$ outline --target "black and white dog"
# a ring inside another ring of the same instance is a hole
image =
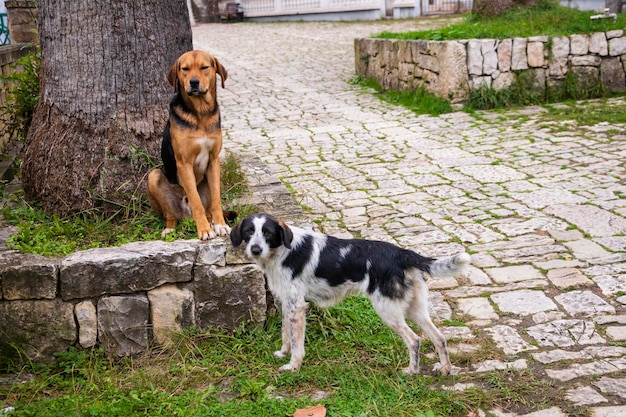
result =
[[[465,253],[442,259],[431,259],[386,242],[357,239],[340,239],[316,232],[295,227],[289,227],[283,222],[267,214],[259,213],[245,218],[232,230],[230,235],[233,246],[239,246],[242,242],[246,242],[246,254],[258,264],[264,272],[271,292],[276,299],[282,311],[282,348],[273,354],[281,359],[291,352],[290,363],[280,367],[280,371],[297,371],[302,363],[304,355],[306,301],[310,301],[321,307],[328,307],[337,303],[350,294],[360,293],[368,297],[380,318],[400,335],[409,350],[410,361],[408,367],[402,371],[406,374],[418,374],[420,339],[406,323],[406,316],[419,325],[436,347],[440,361],[439,372],[444,375],[450,373],[451,367],[445,337],[433,324],[428,311],[428,291],[424,278],[424,272],[434,276],[449,276],[461,273],[470,262],[470,256]]]

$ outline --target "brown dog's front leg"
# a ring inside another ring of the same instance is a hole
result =
[[[209,207],[210,216],[211,216],[215,233],[219,236],[224,236],[229,234],[231,230],[229,226],[226,223],[223,214],[221,199],[221,187],[220,182],[221,174],[220,169],[219,150],[216,152],[212,151],[207,172],[207,180],[209,187],[210,200]]]
[[[185,166],[177,163],[177,167],[181,184],[187,196],[193,219],[196,224],[199,240],[208,240],[216,237],[215,233],[211,228],[207,218],[205,210],[198,192],[193,169],[193,164],[186,164]]]

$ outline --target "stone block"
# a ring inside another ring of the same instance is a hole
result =
[[[613,92],[626,92],[626,78],[624,68],[618,57],[613,58],[603,58],[600,65],[600,70],[603,83],[607,89]]]
[[[550,52],[549,65],[549,75],[560,77],[563,76],[567,73],[568,65],[568,58],[570,51],[570,39],[567,37],[555,37],[552,41],[552,47]]]
[[[562,293],[555,297],[555,300],[560,303],[569,314],[573,316],[579,315],[587,317],[599,315],[601,313],[615,314],[615,308],[601,298],[590,291],[581,291],[577,290],[566,293]]]
[[[179,333],[185,328],[191,327],[195,325],[194,294],[186,288],[180,288],[176,285],[172,284],[167,284],[147,292],[148,299],[150,303],[150,307],[152,322],[152,329],[155,342],[161,345],[172,345],[175,341],[172,337],[174,334]]]
[[[529,290],[519,290],[500,293],[491,295],[491,299],[498,307],[500,311],[507,312],[524,316],[535,314],[541,312],[554,310],[558,309],[556,305],[551,299],[547,297],[543,291]]]
[[[196,325],[201,328],[220,327],[230,330],[236,329],[243,321],[250,321],[260,323],[264,322],[267,308],[265,279],[262,272],[255,265],[250,264],[246,265],[228,266],[222,268],[217,268],[212,266],[202,267],[197,267],[194,276],[193,288],[195,296],[195,303]]]
[[[500,41],[497,47],[498,63],[498,67],[499,71],[503,72],[507,72],[511,70],[512,54],[512,39],[505,39]]]
[[[95,305],[90,301],[84,301],[77,304],[74,308],[74,312],[78,326],[78,340],[80,345],[84,348],[94,347],[97,342],[97,314]]]
[[[436,86],[435,94],[448,100],[453,104],[465,101],[467,99],[469,92],[467,76],[468,75],[466,46],[461,42],[455,41],[439,42],[441,49],[439,53],[440,71]]]
[[[601,57],[594,55],[585,55],[581,56],[572,56],[571,61],[572,66],[591,66],[595,67],[599,66],[601,62]]]
[[[483,58],[481,50],[481,41],[477,39],[473,39],[468,42],[467,47],[467,59],[468,73],[471,75],[482,75],[483,63]]]
[[[8,301],[0,303],[0,350],[4,352],[13,350],[6,342],[20,347],[21,351],[29,360],[46,362],[54,359],[53,353],[66,350],[75,343],[77,335],[72,303],[66,303],[58,299],[52,300],[30,300]]]
[[[127,296],[112,296],[100,298],[97,305],[98,317],[98,327],[99,339],[105,352],[110,355],[120,357],[130,356],[143,353],[149,345],[149,335],[148,330],[150,310],[148,298],[143,295],[131,295]]]
[[[588,35],[583,35],[575,34],[570,36],[570,53],[573,55],[586,55],[589,51],[589,47],[590,39]]]
[[[492,87],[496,90],[500,90],[505,89],[509,87],[514,83],[515,79],[515,74],[512,72],[501,72],[492,82]]]
[[[589,51],[590,53],[597,54],[605,57],[608,53],[608,45],[607,38],[604,32],[597,32],[592,34],[590,38]]]
[[[528,62],[529,67],[544,67],[544,44],[541,42],[529,42],[527,46]]]
[[[0,281],[2,294],[2,298],[9,300],[52,299],[56,298],[58,269],[59,259],[47,258],[39,255],[27,254],[15,251],[0,251]]]
[[[548,271],[547,276],[548,278],[557,288],[562,289],[581,286],[589,286],[594,283],[586,277],[581,271],[575,268],[559,268]]]
[[[152,289],[166,283],[189,282],[192,278],[192,270],[197,253],[197,246],[202,244],[197,241],[180,241],[168,243],[160,240],[150,242],[136,242],[114,248],[100,248],[77,252],[62,260],[60,271],[60,292],[63,300],[91,298],[107,294],[133,293],[139,291]]]
[[[528,69],[527,50],[527,38],[514,38],[513,41],[511,70],[523,70]]]
[[[491,75],[495,73],[498,69],[498,57],[496,49],[496,40],[483,40],[481,43],[481,51],[483,58],[483,64],[482,73],[486,75]]]
[[[609,40],[609,55],[612,56],[617,56],[626,54],[626,37],[623,37],[619,38],[614,38]]]

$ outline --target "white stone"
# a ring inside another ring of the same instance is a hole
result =
[[[97,314],[95,305],[90,301],[84,301],[77,304],[74,308],[74,313],[78,324],[79,332],[79,343],[84,348],[94,347],[97,342]]]
[[[616,406],[603,407],[591,408],[591,417],[622,417],[626,416],[626,405]]]
[[[606,332],[607,336],[616,341],[625,341],[626,339],[626,326],[609,326],[606,328]]]
[[[532,326],[527,329],[527,333],[537,341],[541,346],[558,347],[566,347],[578,345],[585,345],[601,343],[605,343],[605,340],[597,334],[593,321],[575,320],[556,320],[551,322]]]
[[[546,213],[562,218],[575,225],[586,233],[594,237],[602,237],[626,234],[626,218],[620,217],[610,212],[591,205],[569,204],[556,204],[545,209]]]
[[[529,67],[544,67],[544,44],[541,42],[529,42],[527,46],[528,62]]]
[[[471,75],[479,75],[479,76],[483,74],[483,58],[481,50],[481,44],[480,40],[474,39],[468,41],[467,48],[468,73]]]
[[[496,50],[496,40],[484,40],[481,44],[481,50],[483,58],[483,64],[482,73],[486,75],[491,75],[495,73],[498,69],[498,56]]]
[[[596,404],[605,403],[609,401],[591,387],[587,386],[583,386],[575,389],[568,390],[567,392],[566,399],[579,406],[586,406]]]
[[[528,63],[526,51],[527,43],[527,38],[514,38],[513,41],[511,65],[511,70],[521,70],[528,69]]]
[[[621,37],[619,38],[614,38],[609,40],[609,55],[612,56],[617,56],[621,55],[626,54],[626,37]]]
[[[608,53],[608,44],[606,36],[604,32],[596,32],[591,35],[590,40],[589,48],[589,52],[597,54],[605,57]]]
[[[511,68],[512,52],[512,39],[505,39],[500,41],[497,48],[498,60],[498,67],[499,71],[504,72],[509,72]]]
[[[463,298],[456,300],[461,313],[468,315],[477,319],[497,320],[499,317],[489,302],[488,298],[478,297],[474,298]]]
[[[540,279],[544,277],[539,273],[541,272],[529,265],[520,265],[516,266],[512,266],[499,268],[489,268],[484,271],[497,283],[508,283],[528,280],[533,279]]]
[[[603,377],[593,383],[593,384],[599,388],[603,393],[607,393],[618,396],[622,398],[626,398],[626,378],[617,378]]]
[[[512,362],[504,362],[496,360],[487,360],[481,363],[477,364],[474,368],[475,372],[487,372],[495,370],[518,369],[527,369],[527,363],[525,359],[519,359]]]
[[[583,315],[587,317],[595,315],[599,313],[606,313],[615,314],[615,308],[601,298],[590,291],[571,291],[571,292],[560,294],[555,297],[555,300],[561,304],[570,315]]]
[[[485,328],[485,331],[490,334],[492,338],[496,343],[496,344],[506,355],[513,355],[524,351],[535,350],[538,348],[531,345],[524,340],[513,327],[502,325],[497,325],[490,328]]]
[[[604,257],[611,254],[605,250],[598,244],[590,240],[584,239],[579,240],[565,242],[564,245],[570,249],[573,253],[575,258],[579,259],[588,260]]]
[[[508,292],[495,294],[491,295],[491,299],[496,303],[500,311],[507,312],[524,316],[534,314],[543,311],[552,310],[556,310],[557,306],[542,291],[530,290],[518,290]]]
[[[622,292],[626,292],[626,275],[613,276],[611,275],[601,275],[593,278],[593,281],[601,288],[603,295],[613,295]]]
[[[157,343],[163,345],[171,344],[174,342],[172,338],[175,333],[181,332],[184,327],[188,327],[193,324],[193,293],[186,289],[180,289],[175,285],[164,285],[147,293],[150,306],[154,338]]]
[[[570,36],[570,50],[572,55],[584,55],[588,53],[589,49],[589,35],[584,35],[575,34]]]

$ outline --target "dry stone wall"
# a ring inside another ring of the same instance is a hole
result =
[[[160,241],[130,243],[119,247],[91,249],[74,253],[64,258],[50,258],[7,250],[0,251],[0,347],[19,346],[31,360],[45,360],[77,343],[86,348],[100,343],[107,352],[120,357],[144,352],[154,341],[162,346],[172,342],[171,336],[185,328],[195,326],[200,328],[217,327],[233,329],[243,321],[264,322],[267,307],[265,283],[262,273],[247,261],[225,241],[200,242],[194,239],[168,243]]]
[[[580,88],[590,88],[602,82],[609,91],[626,92],[626,38],[622,29],[585,35],[574,35],[558,37],[543,36],[497,40],[493,39],[479,39],[452,41],[398,40],[363,38],[355,40],[355,59],[356,75],[366,79],[374,79],[386,90],[410,90],[422,86],[428,91],[453,103],[462,103],[468,99],[470,91],[485,86],[498,90],[508,87],[514,82],[516,74],[525,73],[532,75],[534,82],[533,88],[543,91],[563,84],[569,71],[577,77]]]

